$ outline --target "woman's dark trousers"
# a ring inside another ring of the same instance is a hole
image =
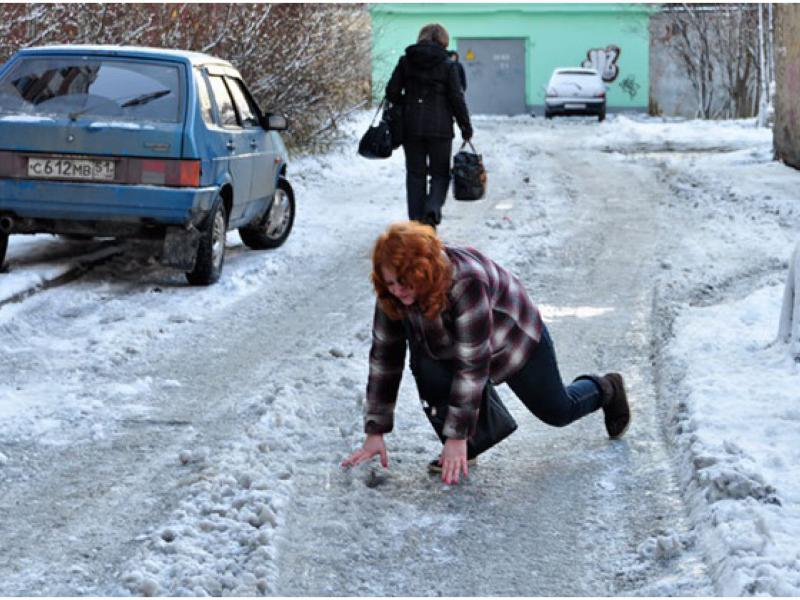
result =
[[[602,392],[591,379],[578,379],[565,387],[558,369],[555,352],[548,330],[544,326],[540,342],[524,366],[506,381],[509,386],[531,412],[541,420],[550,425],[560,427],[567,425],[600,408],[602,404]]]
[[[513,391],[534,415],[549,425],[561,427],[569,424],[601,407],[601,390],[589,379],[579,379],[565,387],[558,368],[554,348],[546,326],[540,341],[525,365],[506,381]],[[453,361],[437,361],[414,344],[409,343],[411,370],[415,377],[420,396],[429,402],[446,404],[449,397],[453,373]]]
[[[403,141],[405,155],[406,171],[407,202],[409,219],[436,225],[440,223],[442,206],[444,205],[450,181],[450,166],[452,147],[452,138],[411,138]],[[430,175],[430,184],[427,183]]]

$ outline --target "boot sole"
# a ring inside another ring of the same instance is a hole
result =
[[[621,432],[614,436],[609,436],[609,439],[613,440],[617,440],[623,437],[629,428],[632,420],[633,415],[633,411],[631,409],[629,404],[629,418],[628,422],[625,426]]]
[[[627,389],[625,383],[624,377],[619,373],[615,373],[619,378],[622,389],[624,394],[628,415],[628,420],[623,429],[618,433],[614,435],[609,434],[609,439],[616,440],[621,438],[626,432],[630,426],[632,418],[633,412],[630,406],[627,396]],[[608,425],[606,428],[608,429]]]

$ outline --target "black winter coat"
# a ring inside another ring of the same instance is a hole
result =
[[[401,105],[403,114],[403,139],[428,137],[441,138],[454,138],[453,119],[457,121],[463,138],[468,139],[472,137],[472,128],[461,85],[457,64],[450,59],[446,50],[438,44],[431,42],[423,42],[408,47],[395,68],[386,88],[386,96],[389,101]]]

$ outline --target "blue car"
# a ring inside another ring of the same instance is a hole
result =
[[[237,228],[244,243],[252,249],[279,247],[289,236],[295,216],[294,192],[286,177],[287,151],[278,132],[288,127],[284,116],[262,112],[231,63],[202,53],[136,47],[69,45],[23,49],[14,54],[0,69],[0,266],[4,259],[10,234],[54,233],[70,237],[119,237],[163,240],[161,263],[183,270],[190,284],[207,285],[219,279],[223,267],[226,231]]]

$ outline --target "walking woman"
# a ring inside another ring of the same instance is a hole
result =
[[[389,101],[402,106],[403,119],[402,136],[405,155],[408,214],[410,220],[417,220],[435,227],[441,220],[441,211],[449,188],[454,117],[465,141],[472,137],[472,128],[462,88],[457,64],[450,59],[447,50],[449,36],[445,28],[438,24],[428,24],[421,29],[417,43],[408,47],[395,68],[386,88],[386,96]]]
[[[446,412],[443,429],[444,445],[438,463],[444,483],[458,483],[460,474],[468,476],[467,440],[476,433],[479,408],[487,385],[505,382],[536,417],[553,426],[564,426],[602,407],[608,436],[615,439],[623,435],[631,419],[622,375],[581,375],[565,388],[559,372],[552,342],[540,315],[517,277],[473,248],[444,246],[432,228],[412,221],[392,224],[378,239],[373,250],[372,282],[377,296],[369,364],[365,420],[366,442],[342,462],[342,466],[354,466],[378,454],[384,467],[389,465],[383,435],[392,430],[394,409],[405,360],[406,348],[410,346],[412,370],[419,390],[425,390],[426,400]]]

